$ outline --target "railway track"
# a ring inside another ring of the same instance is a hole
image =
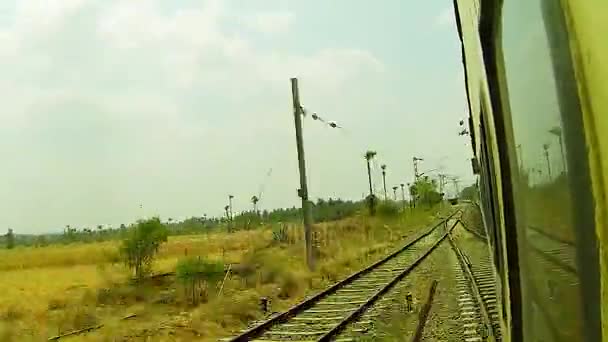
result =
[[[527,243],[528,247],[539,256],[550,263],[573,275],[577,275],[578,273],[576,262],[576,247],[573,241],[564,240],[547,233],[540,229],[530,225],[526,231]]]
[[[463,323],[463,341],[467,342],[486,341],[501,341],[499,310],[497,299],[493,266],[488,254],[476,255],[473,262],[470,256],[459,246],[457,241],[449,233],[448,238],[458,260],[454,267],[457,273],[457,287],[460,316]],[[465,228],[464,230],[473,235],[485,244],[487,240],[475,232]]]
[[[378,305],[378,300],[386,296],[390,290],[421,263],[437,246],[447,238],[449,232],[457,222],[454,217],[461,210],[456,210],[424,233],[398,250],[370,266],[354,274],[316,295],[298,304],[286,311],[243,332],[236,337],[224,339],[231,342],[250,341],[356,341],[373,326],[373,320],[383,308]]]

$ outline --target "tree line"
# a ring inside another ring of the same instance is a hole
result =
[[[213,231],[254,229],[262,225],[283,222],[301,222],[301,207],[281,208],[259,211],[256,206],[254,210],[246,211],[236,214],[232,217],[222,217],[194,216],[179,222],[169,217],[162,223],[166,226],[169,235],[179,235],[203,233]],[[63,233],[34,235],[26,235],[16,234],[10,227],[5,235],[0,235],[0,246],[11,249],[17,246],[32,246],[41,247],[51,244],[67,244],[77,242],[91,243],[102,241],[124,239],[128,237],[129,229],[138,223],[133,224],[122,224],[117,227],[110,227],[99,225],[95,227],[76,227],[69,225],[64,226]],[[355,201],[329,198],[329,199],[318,199],[313,205],[313,216],[316,222],[321,222],[337,220],[353,215],[364,206],[363,201]]]

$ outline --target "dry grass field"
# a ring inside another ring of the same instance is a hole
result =
[[[232,270],[224,281],[206,283],[201,292],[203,299],[197,306],[189,303],[179,282],[171,275],[154,277],[140,284],[130,282],[130,274],[118,258],[118,241],[0,250],[0,341],[41,341],[53,336],[82,328],[99,327],[92,331],[60,339],[79,341],[182,341],[188,340],[213,341],[243,329],[253,320],[265,317],[259,307],[260,297],[268,297],[271,301],[271,311],[281,311],[306,296],[321,289],[379,258],[430,222],[439,208],[421,209],[391,218],[372,218],[362,214],[339,221],[317,224],[315,230],[318,251],[316,271],[309,272],[304,263],[303,253],[302,228],[298,225],[285,225],[283,237],[277,238],[270,227],[232,233],[214,233],[171,237],[161,248],[154,266],[154,274],[174,271],[178,261],[184,257],[198,256],[212,262],[221,263]]]

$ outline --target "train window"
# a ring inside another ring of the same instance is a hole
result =
[[[521,275],[522,301],[527,306],[522,309],[525,341],[591,341],[599,332],[599,308],[592,298],[599,299],[598,261],[592,216],[593,212],[584,150],[585,142],[580,119],[580,109],[565,28],[559,1],[541,0],[513,0],[504,2],[500,37],[510,112],[513,140],[509,149],[514,155],[509,157],[516,177],[513,184],[516,188],[514,202],[517,225],[518,245]]]

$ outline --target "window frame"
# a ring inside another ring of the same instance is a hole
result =
[[[583,248],[576,248],[577,267],[579,271],[583,320],[582,332],[585,341],[593,342],[601,340],[601,305],[598,301],[601,296],[598,240],[596,235],[594,205],[584,127],[582,121],[581,98],[574,70],[573,45],[570,40],[567,23],[561,2],[557,0],[542,0],[542,11],[548,39],[552,48],[550,62],[556,78],[560,78],[557,88],[561,118],[568,153],[566,154],[569,183],[573,198],[573,225],[586,229],[575,229],[577,245]],[[481,5],[481,16],[479,29],[494,121],[501,168],[501,179],[503,202],[503,213],[506,227],[518,227],[514,203],[517,191],[512,175],[517,175],[518,167],[516,149],[509,141],[513,141],[513,131],[502,46],[502,8],[505,0],[484,0]],[[524,325],[522,311],[522,287],[520,275],[517,229],[506,230],[507,257],[512,314],[511,339],[515,341],[524,340]],[[532,298],[535,294],[535,289],[530,289]],[[566,47],[558,51],[557,46]]]

